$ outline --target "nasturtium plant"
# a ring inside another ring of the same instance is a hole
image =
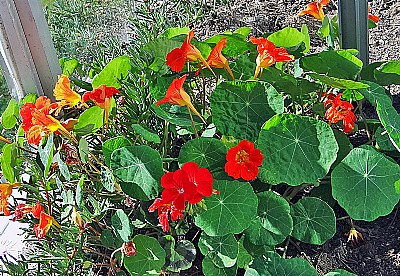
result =
[[[154,23],[151,28],[132,18],[135,27],[146,26],[148,30],[135,30],[135,45],[127,45],[123,56],[107,56],[82,63],[76,57],[61,58],[63,73],[57,78],[52,95],[40,96],[32,94],[20,100],[12,99],[1,116],[1,167],[4,183],[0,183],[0,214],[11,221],[23,221],[27,244],[35,239],[35,251],[16,265],[2,255],[1,259],[10,275],[24,275],[28,268],[41,267],[35,274],[163,275],[168,274],[224,276],[243,274],[250,276],[268,275],[277,276],[318,275],[317,269],[297,251],[329,242],[333,238],[344,238],[336,233],[336,225],[346,228],[347,242],[357,247],[364,236],[357,220],[372,221],[391,212],[398,204],[400,197],[400,121],[389,85],[400,83],[399,60],[363,64],[356,49],[340,49],[338,18],[324,12],[328,0],[311,2],[298,16],[314,16],[319,27],[316,37],[304,23],[301,28],[288,27],[254,37],[255,31],[246,27],[202,37],[186,24],[168,29],[156,17],[144,16],[145,20]],[[351,275],[351,273],[333,268],[327,275]],[[150,2],[146,13],[154,13]],[[21,197],[15,194],[16,189],[27,196]],[[314,43],[314,37],[325,41]]]

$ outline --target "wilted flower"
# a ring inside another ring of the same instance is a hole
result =
[[[352,227],[348,233],[345,235],[348,237],[347,240],[348,244],[349,242],[355,245],[360,243],[364,241],[364,239],[363,235],[359,232],[353,227]]]
[[[121,249],[122,253],[126,255],[128,257],[134,255],[132,256],[136,256],[136,247],[132,240],[128,242],[124,242]]]

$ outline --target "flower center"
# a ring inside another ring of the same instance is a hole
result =
[[[238,151],[235,158],[238,163],[244,163],[248,161],[248,155],[249,155],[245,150],[241,150],[239,151]]]

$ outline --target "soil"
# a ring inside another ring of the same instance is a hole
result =
[[[363,235],[364,241],[357,244],[348,243],[345,234],[351,229],[348,220],[339,220],[337,224],[337,232],[333,238],[321,246],[312,245],[296,242],[290,243],[288,252],[290,257],[301,257],[310,261],[317,269],[319,274],[323,275],[337,268],[341,268],[361,276],[393,276],[400,275],[400,215],[397,208],[389,215],[378,219],[372,222],[354,221],[357,228]],[[255,0],[251,1],[241,0],[228,1],[224,4],[218,3],[224,0],[217,2],[218,8],[213,9],[214,1],[208,1],[210,10],[205,19],[195,27],[198,36],[204,38],[228,30],[232,31],[240,27],[247,26],[253,29],[252,35],[257,36],[282,29],[287,26],[299,27],[303,24],[307,24],[311,34],[316,32],[321,23],[308,16],[299,17],[295,15],[308,4],[310,0],[281,0],[271,1]],[[370,62],[400,59],[400,0],[374,0],[369,2],[373,14],[381,17],[378,27],[370,31]],[[199,258],[193,268],[180,275],[200,275],[197,269],[201,267]],[[369,118],[376,118],[376,113],[372,106],[367,105],[366,110]],[[332,14],[336,13],[337,7],[333,2],[327,6],[327,13]],[[337,217],[345,216],[345,212],[336,204],[334,208]],[[322,44],[316,37],[312,46],[313,51],[319,50]],[[400,98],[398,94],[394,98],[395,109],[400,110]],[[390,88],[392,94],[397,94],[400,88],[395,86]],[[353,137],[354,142],[360,139],[361,132]]]

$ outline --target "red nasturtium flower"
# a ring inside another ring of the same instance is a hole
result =
[[[213,72],[209,65],[201,54],[201,53],[195,46],[191,44],[191,40],[192,40],[194,36],[194,32],[192,29],[188,34],[187,38],[183,43],[180,48],[176,48],[167,54],[166,60],[166,64],[175,72],[182,72],[185,62],[190,61],[194,62],[200,60],[200,62],[212,72]]]
[[[160,100],[156,103],[156,106],[158,106],[165,103],[170,103],[176,105],[182,106],[186,106],[194,113],[205,123],[204,119],[202,117],[198,111],[195,108],[191,102],[190,96],[187,94],[183,87],[183,85],[185,81],[188,74],[186,74],[179,78],[180,79],[176,78],[174,79],[168,89],[166,93],[166,96]]]
[[[43,212],[40,213],[39,224],[34,225],[34,230],[38,240],[42,239],[47,233],[53,224],[54,226],[61,227],[53,217]]]
[[[354,108],[352,104],[346,101],[341,101],[341,97],[343,93],[339,93],[333,100],[329,99],[324,102],[324,107],[331,105],[325,112],[325,118],[329,120],[332,123],[336,123],[342,119],[344,127],[344,132],[349,132],[354,129],[354,125],[356,118],[352,110]]]
[[[208,169],[199,167],[195,162],[187,162],[181,168],[174,172],[167,172],[161,179],[161,184],[164,189],[161,198],[157,198],[149,208],[149,213],[158,210],[159,221],[162,226],[163,231],[166,232],[169,230],[169,213],[171,216],[171,220],[175,221],[182,218],[186,203],[195,204],[199,203],[204,197],[210,196],[213,192],[212,186],[213,178]]]
[[[380,17],[372,14],[370,12],[371,10],[369,6],[368,9],[368,18],[374,22],[375,23],[377,23],[380,19]]]
[[[241,178],[245,180],[253,180],[257,178],[258,172],[258,168],[262,163],[264,158],[260,150],[255,148],[253,143],[246,140],[242,140],[238,145],[228,150],[226,157],[227,162],[225,165],[225,170],[229,175],[235,179]]]
[[[58,106],[56,113],[57,116],[58,114],[64,106],[69,106],[69,108],[71,108],[77,105],[82,102],[82,104],[88,107],[84,102],[83,104],[80,94],[79,94],[71,89],[70,85],[70,81],[68,77],[64,75],[60,75],[53,91],[54,92],[54,96],[57,102]]]
[[[117,89],[113,87],[109,87],[105,85],[101,85],[93,90],[94,91],[85,92],[82,97],[82,101],[85,102],[89,100],[91,100],[98,106],[105,111],[105,120],[107,127],[108,125],[108,118],[111,107],[111,98],[115,95],[120,93],[121,92]]]
[[[15,187],[20,186],[20,184],[18,183],[11,184],[9,183],[4,183],[0,184],[0,212],[4,213],[5,216],[10,216],[11,214],[10,210],[8,208],[8,200],[12,193],[12,189]]]
[[[59,106],[55,103],[51,103],[50,99],[44,96],[42,96],[37,99],[35,104],[31,103],[26,103],[21,107],[20,114],[23,120],[22,127],[25,132],[25,137],[28,141],[28,143],[37,145],[41,142],[42,136],[47,136],[51,133],[57,132],[58,131],[67,136],[70,137],[71,135],[65,127],[57,120],[50,114]]]
[[[307,5],[306,9],[299,12],[298,15],[298,16],[302,16],[303,15],[308,14],[312,16],[318,20],[323,21],[324,17],[324,14],[323,7],[327,5],[330,1],[331,0],[322,0],[320,1],[314,1]]]
[[[260,37],[261,38],[250,37],[250,41],[257,46],[258,55],[256,61],[257,65],[254,76],[255,80],[260,73],[262,68],[266,68],[278,62],[285,62],[289,61],[294,60],[294,56],[289,54],[288,53],[285,48],[281,47],[277,48],[274,43],[270,42],[266,38]]]
[[[211,67],[218,68],[225,68],[228,72],[234,81],[234,78],[235,80],[233,73],[230,68],[228,62],[228,60],[223,56],[222,51],[226,46],[226,38],[222,38],[211,51],[209,56],[206,61]]]

